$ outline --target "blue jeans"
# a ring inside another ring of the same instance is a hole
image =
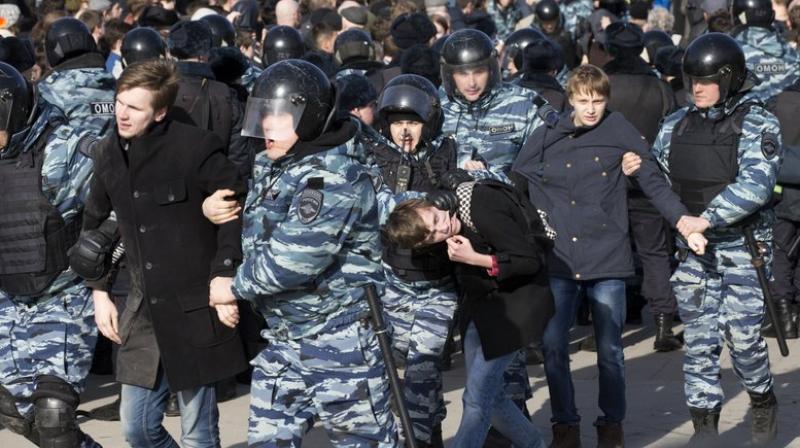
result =
[[[619,423],[623,421],[626,410],[624,364],[624,356],[622,344],[622,333],[626,311],[625,281],[621,279],[605,279],[582,281],[550,277],[550,284],[555,303],[555,315],[550,319],[543,337],[544,364],[550,395],[552,416],[551,421],[555,423],[577,423],[581,420],[575,405],[574,390],[569,363],[569,333],[574,322],[582,290],[585,290],[590,303],[598,354],[599,384],[599,393],[598,404],[605,416],[598,418],[598,423]]]
[[[125,439],[131,447],[178,448],[178,445],[163,426],[162,422],[169,395],[169,388],[167,380],[162,368],[159,373],[154,389],[122,384],[120,414]],[[220,446],[218,423],[219,417],[214,384],[180,391],[177,395],[181,413],[181,446],[185,448],[215,448]]]
[[[543,448],[545,445],[540,433],[533,424],[504,392],[504,372],[518,352],[514,352],[488,361],[484,357],[479,336],[474,323],[470,323],[467,328],[464,341],[464,351],[467,376],[467,384],[462,398],[463,404],[462,418],[452,446],[462,448],[481,448],[491,425],[510,440],[515,447]]]

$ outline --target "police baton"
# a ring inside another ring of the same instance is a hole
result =
[[[383,320],[381,303],[378,298],[377,292],[374,284],[370,284],[365,287],[366,297],[370,311],[370,321],[374,332],[378,339],[383,357],[390,385],[391,392],[399,415],[405,438],[407,448],[417,448],[415,437],[410,417],[405,402],[403,390],[394,361],[392,348],[385,324]]]
[[[783,330],[779,324],[779,320],[777,311],[773,302],[766,273],[763,253],[755,239],[752,226],[745,226],[743,230],[746,245],[751,257],[751,262],[756,270],[767,312],[774,328],[780,352],[783,357],[789,356],[789,351]]]

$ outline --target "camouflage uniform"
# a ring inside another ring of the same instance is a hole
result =
[[[497,0],[489,0],[486,4],[487,13],[491,16],[496,28],[496,38],[503,41],[514,31],[517,24],[523,15],[513,0],[503,11],[497,6]]]
[[[237,271],[233,288],[238,297],[251,301],[266,319],[267,327],[261,334],[271,344],[254,359],[248,441],[251,446],[300,446],[303,437],[318,416],[336,445],[394,447],[397,443],[395,424],[390,411],[388,389],[384,366],[375,335],[365,322],[367,307],[363,287],[373,282],[382,290],[378,212],[373,178],[379,177],[366,167],[363,146],[352,140],[324,152],[296,157],[291,154],[277,161],[270,161],[263,151],[256,156],[251,187],[244,207],[243,251],[244,261]]]
[[[560,9],[561,15],[565,18],[564,27],[572,36],[576,40],[578,36],[578,26],[582,20],[588,18],[593,13],[594,9],[593,2],[590,0],[573,0],[568,2],[560,4]]]
[[[44,101],[60,109],[66,116],[71,128],[86,130],[97,136],[103,137],[106,132],[111,129],[114,118],[115,92],[116,82],[113,76],[101,68],[80,68],[54,71],[36,85],[40,96]]]
[[[443,130],[443,135],[452,135],[458,143],[458,167],[462,169],[468,160],[478,160],[484,162],[488,171],[471,173],[476,179],[491,178],[510,183],[507,176],[514,161],[529,135],[543,122],[537,114],[538,109],[533,101],[537,95],[534,91],[507,83],[501,83],[474,103],[469,104],[460,98],[451,98],[445,95],[442,99],[442,108],[445,115]],[[532,394],[525,361],[524,349],[519,355],[518,359],[512,362],[505,375],[505,393],[521,406]]]
[[[397,276],[389,265],[384,262],[383,267],[386,280],[386,289],[382,299],[385,320],[390,328],[395,356],[399,365],[405,365],[404,382],[406,403],[414,428],[415,438],[430,443],[435,429],[446,417],[446,408],[443,397],[441,361],[457,304],[457,294],[453,277],[449,276],[433,281],[407,281]],[[397,204],[406,200],[423,197],[426,193],[410,190],[395,194],[385,183],[378,194],[378,200],[382,225]],[[374,131],[366,130],[372,141],[368,144],[381,144],[401,152],[400,148]],[[430,147],[440,149],[444,138],[440,136],[431,142]],[[427,151],[422,149],[410,156],[424,160]]]
[[[256,80],[262,72],[263,70],[257,66],[251,61],[247,69],[241,78],[241,82],[242,86],[244,86],[248,93],[252,93],[252,88]]]
[[[775,183],[780,160],[780,134],[778,120],[759,105],[753,105],[744,117],[738,149],[738,174],[734,183],[730,184],[714,197],[701,215],[712,224],[705,234],[709,242],[705,256],[689,255],[678,267],[671,279],[681,318],[685,326],[686,357],[684,363],[685,391],[688,407],[702,409],[713,409],[721,406],[723,393],[720,382],[720,355],[724,338],[730,352],[735,373],[749,392],[764,393],[771,389],[772,384],[766,344],[760,333],[764,311],[764,303],[761,289],[740,229],[733,225],[756,213],[755,237],[766,244],[768,261],[771,256],[771,226],[775,216],[767,205]],[[675,127],[688,113],[696,111],[696,107],[690,106],[676,111],[665,119],[652,151],[662,166],[669,173],[670,144]],[[752,99],[754,95],[749,94],[727,110],[713,109],[712,114],[732,114],[735,106]],[[765,148],[765,139],[770,139],[774,145]]]
[[[39,297],[12,296],[0,289],[0,384],[17,399],[17,410],[22,417],[32,420],[34,416],[33,402],[27,401],[33,393],[39,377],[46,375],[55,376],[68,383],[79,395],[83,390],[90,367],[97,334],[91,290],[69,268],[58,276]],[[17,145],[23,153],[31,150],[50,124],[57,127],[49,136],[42,167],[42,190],[46,198],[58,209],[66,223],[80,218],[88,191],[92,170],[92,160],[76,150],[77,142],[83,135],[76,132],[66,124],[66,118],[55,107],[45,104],[40,106],[39,116],[19,146],[12,141],[2,155],[9,157]],[[87,447],[99,446],[87,436],[81,446]]]
[[[791,48],[785,40],[778,32],[759,27],[748,27],[733,36],[740,43],[745,55],[747,68],[756,74],[761,81],[761,84],[753,88],[752,92],[757,94],[762,101],[766,101],[770,98],[780,93],[800,78],[800,55],[795,49]]]

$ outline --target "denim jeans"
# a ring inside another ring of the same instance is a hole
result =
[[[163,418],[169,395],[169,387],[164,371],[160,369],[154,389],[122,384],[120,414],[125,439],[131,447],[178,448],[178,445],[162,425]],[[185,448],[215,448],[220,446],[218,423],[219,418],[214,385],[212,384],[191,389],[179,391],[177,395],[181,414],[181,446]]]
[[[626,311],[625,281],[621,279],[603,279],[583,281],[551,277],[550,284],[555,303],[555,314],[548,323],[543,338],[544,365],[550,394],[552,416],[551,421],[555,423],[578,423],[580,419],[575,404],[574,391],[569,362],[569,333],[574,322],[582,290],[584,290],[590,302],[598,355],[599,383],[599,393],[598,404],[604,415],[598,418],[599,423],[622,423],[626,410],[624,364],[624,356],[622,344],[622,333]]]
[[[464,351],[467,376],[467,384],[462,398],[463,404],[462,418],[452,446],[462,448],[481,448],[491,425],[510,440],[516,448],[544,448],[544,442],[540,433],[533,424],[504,392],[504,372],[511,362],[518,354],[514,352],[488,361],[484,358],[480,339],[474,323],[470,323],[467,328],[464,341]]]

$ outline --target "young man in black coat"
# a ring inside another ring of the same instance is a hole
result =
[[[213,383],[244,370],[247,365],[237,329],[238,311],[235,305],[219,305],[215,312],[209,306],[223,277],[232,277],[241,259],[241,221],[234,221],[218,226],[211,224],[202,214],[202,201],[213,191],[224,188],[243,194],[244,187],[233,164],[226,159],[222,141],[213,133],[166,119],[166,114],[178,91],[177,77],[173,64],[162,60],[153,60],[129,66],[119,78],[116,100],[116,131],[96,144],[94,151],[94,177],[84,216],[84,231],[98,228],[113,210],[116,214],[131,273],[131,289],[123,314],[119,317],[102,281],[95,285],[94,298],[98,328],[105,336],[119,344],[117,379],[122,385],[121,418],[126,439],[131,446],[151,446],[174,443],[161,424],[169,390],[178,393],[183,431],[181,445],[193,447],[219,447],[218,415]]]
[[[462,305],[460,328],[463,336],[467,375],[467,383],[463,398],[464,409],[461,422],[452,445],[461,448],[482,447],[491,424],[517,447],[544,448],[541,434],[510,398],[504,395],[504,372],[520,350],[539,340],[553,311],[553,301],[544,264],[549,239],[537,212],[526,198],[507,185],[492,181],[460,183],[455,192],[436,192],[426,200],[415,199],[399,204],[391,214],[384,229],[387,238],[400,247],[413,248],[447,241],[449,258],[456,263],[456,276],[464,295]]]

